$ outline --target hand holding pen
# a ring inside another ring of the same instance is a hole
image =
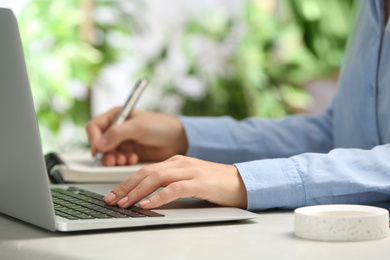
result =
[[[112,125],[113,126],[122,124],[127,118],[130,114],[139,98],[148,83],[148,79],[144,78],[137,82],[132,92],[128,98],[121,111],[120,111]],[[98,151],[95,156],[92,165],[93,166],[97,165],[98,162],[103,158],[104,154],[104,153]]]

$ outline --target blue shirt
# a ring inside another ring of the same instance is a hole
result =
[[[339,78],[339,89],[329,109],[322,115],[293,115],[281,120],[251,118],[241,121],[236,121],[229,117],[181,117],[189,142],[188,156],[223,163],[234,164],[240,173],[247,190],[249,210],[261,210],[271,208],[294,208],[307,205],[340,203],[355,204],[374,204],[390,200],[390,28],[388,23],[385,28],[385,18],[382,6],[384,1],[362,1],[355,31],[350,40],[346,59]]]

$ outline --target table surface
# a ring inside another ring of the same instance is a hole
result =
[[[328,242],[300,239],[294,235],[294,216],[292,211],[270,211],[261,213],[259,218],[254,220],[223,223],[152,227],[89,232],[69,233],[53,233],[0,214],[0,259],[95,259],[176,259],[317,259],[341,259],[345,260],[374,259],[390,260],[390,237],[380,240],[356,242]]]

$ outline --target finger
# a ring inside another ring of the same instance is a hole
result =
[[[123,207],[128,207],[138,202],[138,201],[154,192],[161,187],[167,186],[174,182],[186,180],[191,179],[191,175],[187,171],[183,171],[183,169],[173,168],[167,168],[165,169],[160,169],[157,171],[150,174],[139,182],[139,184],[134,187],[125,197],[118,201],[118,206]]]
[[[107,166],[115,166],[116,164],[116,157],[115,153],[111,153],[113,152],[109,153],[106,153],[102,159],[103,164]]]
[[[102,160],[105,165],[108,166],[121,166],[126,165],[128,164],[127,159],[128,156],[126,154],[118,152],[106,152]]]
[[[134,165],[138,163],[139,162],[139,158],[137,154],[133,153],[110,152],[107,152],[102,159],[102,163],[107,166],[117,166]]]
[[[108,194],[104,197],[104,201],[109,205],[117,205],[117,202],[127,195],[133,189],[146,177],[147,177],[148,172],[151,172],[148,169],[152,167],[152,165],[148,166],[145,166],[122,182],[117,186]]]
[[[185,180],[183,181],[173,182],[163,189],[154,195],[147,199],[139,203],[140,207],[147,209],[156,208],[163,205],[173,201],[179,198],[185,198],[194,197],[196,193],[197,188],[194,181],[190,180]]]
[[[90,143],[93,150],[96,150],[95,145],[96,147],[96,142],[100,139],[104,131],[110,127],[121,107],[117,107],[110,110],[103,114],[96,117],[89,121],[86,127],[86,130],[88,138],[89,143]]]
[[[127,153],[126,156],[128,165],[134,165],[138,163],[139,161],[139,156],[135,153]]]
[[[115,119],[120,110],[120,107],[116,107],[96,117],[89,121],[86,127],[87,135],[88,133],[89,140],[94,141],[98,138],[95,137],[100,137],[103,131],[109,128]]]
[[[169,167],[174,167],[171,162],[164,161],[164,162],[157,163],[153,164],[143,167],[138,171],[122,182],[116,187],[108,194],[104,197],[105,202],[109,205],[117,205],[118,201],[125,197],[129,195],[129,193],[141,183],[144,179],[150,175],[159,171],[161,175],[163,169],[169,169]],[[130,206],[130,203],[125,204]],[[139,200],[143,198],[140,196]],[[150,193],[144,196],[148,196],[151,192]],[[122,200],[122,205],[124,204]]]
[[[128,142],[124,142],[117,147],[116,149],[118,153],[122,153],[125,157],[125,161],[126,161],[124,165],[133,165],[139,162],[139,156],[136,151],[134,144],[134,142],[130,141],[126,141]]]
[[[126,165],[127,163],[127,158],[124,154],[120,153],[116,153],[116,165],[121,166]]]

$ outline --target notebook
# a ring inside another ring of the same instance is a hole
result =
[[[100,163],[99,165],[92,166],[93,159],[91,153],[85,152],[63,153],[58,153],[52,152],[45,155],[45,161],[49,176],[53,183],[65,183],[69,182],[88,183],[113,182],[117,183],[122,181],[143,167],[151,163],[141,163],[129,166],[106,166]]]
[[[106,208],[101,198],[113,188],[115,184],[54,185],[50,183],[46,170],[34,105],[28,79],[17,22],[12,10],[0,8],[0,163],[0,212],[15,218],[51,231],[73,231],[136,227],[154,225],[166,225],[239,220],[255,218],[259,215],[247,211],[235,208],[219,207],[209,203],[193,199],[179,200],[149,212],[143,212],[136,208],[125,209],[115,208]],[[97,206],[97,210],[93,211],[92,206]],[[87,200],[79,203],[79,198]],[[81,209],[85,203],[87,209]],[[131,214],[136,215],[140,215],[132,218]],[[77,209],[72,209],[75,205]]]

